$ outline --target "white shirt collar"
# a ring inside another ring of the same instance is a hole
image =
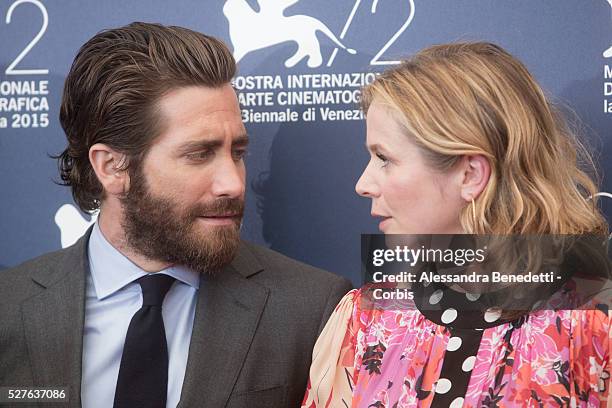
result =
[[[137,279],[148,274],[126,257],[109,243],[102,233],[97,221],[94,226],[88,243],[90,270],[97,297],[100,300],[112,294]],[[163,273],[171,276],[180,281],[199,290],[200,273],[190,269],[181,265],[175,265],[156,273]]]

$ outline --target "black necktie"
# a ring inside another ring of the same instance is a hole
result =
[[[118,377],[114,401],[114,408],[131,408],[135,407],[150,408],[166,408],[168,372],[168,354],[162,312],[162,304],[165,296],[175,280],[173,277],[163,274],[146,275],[137,280],[142,289],[143,299],[142,308],[138,310],[132,318],[129,325],[124,346]]]

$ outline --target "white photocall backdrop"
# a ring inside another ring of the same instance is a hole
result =
[[[286,0],[166,1],[0,0],[0,269],[16,265],[27,259],[72,244],[96,218],[76,209],[68,189],[57,185],[57,163],[48,156],[62,151],[66,143],[58,118],[63,81],[78,48],[97,31],[139,21],[178,25],[216,36],[228,43],[240,65],[234,85],[239,89],[243,119],[252,140],[247,160],[248,188],[243,237],[309,263],[344,275],[359,283],[360,234],[376,232],[376,222],[369,217],[369,201],[355,195],[354,186],[369,157],[364,148],[365,124],[357,105],[361,86],[371,81],[378,73],[425,46],[460,40],[486,40],[500,44],[523,61],[552,98],[580,118],[583,137],[592,145],[603,175],[603,210],[610,216],[612,209],[612,182],[612,144],[610,138],[612,111],[612,0],[572,0],[515,2],[483,0],[336,0]]]

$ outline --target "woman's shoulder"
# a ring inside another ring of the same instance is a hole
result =
[[[612,303],[612,280],[599,277],[579,276],[575,276],[569,281],[565,292],[567,297],[573,297],[573,309],[581,311],[582,315],[603,318],[607,316],[609,319]]]
[[[572,312],[575,329],[584,332],[585,336],[602,336],[609,337],[612,329],[612,281],[608,279],[596,278],[575,278],[576,290],[581,294],[580,305]]]
[[[357,289],[348,291],[339,302],[329,319],[325,329],[321,334],[321,337],[325,337],[332,336],[337,338],[337,332],[347,333],[347,337],[356,337],[361,332],[367,332],[374,325],[378,323],[382,323],[386,324],[391,321],[401,321],[410,320],[410,316],[416,315],[420,316],[420,313],[416,307],[414,301],[410,299],[378,299],[376,293],[378,286],[367,284]]]
[[[349,306],[353,306],[358,302],[360,297],[361,297],[361,288],[356,288],[358,289],[353,289],[346,293],[339,302],[337,306],[336,305],[336,310],[343,307]]]
[[[575,276],[568,280],[561,289],[554,294],[547,302],[541,302],[537,309],[529,313],[531,327],[538,327],[542,330],[551,328],[549,333],[567,337],[568,341],[581,347],[585,345],[596,343],[603,339],[608,339],[612,333],[612,281],[603,277],[584,276]]]
[[[566,310],[596,311],[599,310],[606,314],[612,304],[612,281],[603,277],[584,275],[574,275],[565,281],[562,286],[546,299],[542,299],[534,303],[533,309]]]
[[[329,318],[317,341],[318,344],[335,343],[342,340],[345,337],[345,333],[351,329],[353,316],[356,315],[356,309],[359,302],[360,294],[360,289],[352,289],[344,295],[336,306]]]

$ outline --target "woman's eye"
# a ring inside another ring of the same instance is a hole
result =
[[[383,154],[377,153],[376,155],[377,157],[382,163],[381,167],[384,167],[388,165],[389,163],[388,159]]]

